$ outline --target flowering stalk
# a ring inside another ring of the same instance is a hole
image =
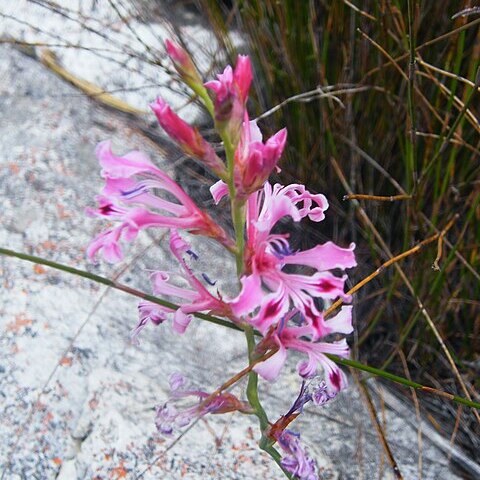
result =
[[[106,217],[116,223],[94,239],[87,251],[91,259],[99,251],[110,262],[122,260],[122,243],[133,241],[142,230],[162,227],[170,230],[170,249],[180,268],[172,271],[156,270],[151,276],[154,294],[182,299],[177,308],[148,301],[139,304],[139,322],[132,332],[135,339],[148,326],[171,322],[174,333],[184,334],[195,315],[213,315],[229,319],[231,323],[245,332],[249,360],[247,394],[248,405],[230,393],[209,394],[199,389],[181,390],[184,381],[178,375],[172,379],[172,400],[157,409],[157,427],[165,434],[203,415],[236,411],[257,415],[260,428],[260,448],[269,453],[289,479],[312,480],[316,478],[315,463],[307,454],[308,449],[300,444],[299,434],[286,429],[307,401],[305,394],[294,412],[281,417],[290,420],[272,424],[260,400],[258,390],[259,377],[273,382],[279,375],[291,349],[307,357],[298,366],[298,374],[305,379],[315,378],[319,367],[324,370],[325,378],[321,398],[330,399],[347,386],[347,377],[327,355],[349,356],[349,348],[345,338],[338,340],[338,334],[347,335],[352,332],[352,306],[344,306],[333,318],[325,319],[324,310],[337,297],[348,303],[352,298],[343,292],[347,275],[332,273],[356,266],[353,244],[344,249],[331,242],[303,251],[292,251],[287,233],[279,233],[280,222],[287,217],[297,223],[306,217],[315,222],[323,221],[329,203],[323,195],[310,193],[303,184],[273,185],[267,180],[278,164],[286,143],[286,129],[281,130],[264,142],[257,123],[249,121],[246,105],[253,76],[249,57],[239,55],[235,68],[228,66],[216,79],[203,84],[186,50],[167,41],[167,50],[180,76],[204,101],[224,145],[225,163],[195,128],[176,115],[163,100],[158,99],[151,106],[162,128],[187,154],[197,159],[221,179],[210,189],[216,204],[228,194],[235,234],[233,239],[171,178],[141,152],[131,152],[123,156],[113,154],[108,141],[99,145],[97,152],[106,184],[98,199],[99,207],[87,210],[92,216]],[[195,262],[198,256],[183,236],[182,231],[214,239],[235,256],[239,291],[235,298],[228,298],[219,291],[206,272],[197,272]],[[179,410],[179,399],[188,400],[188,407]],[[323,341],[329,334],[337,334],[336,341]],[[281,449],[282,454],[273,446],[276,442]]]

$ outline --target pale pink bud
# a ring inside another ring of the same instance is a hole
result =
[[[195,157],[202,161],[208,167],[221,177],[225,175],[225,167],[222,161],[216,154],[213,148],[200,134],[197,129],[193,127],[180,118],[161,98],[157,98],[155,102],[150,105],[160,124],[165,131],[187,154]]]
[[[248,115],[245,114],[240,141],[235,154],[235,186],[240,197],[246,197],[252,193],[260,189],[267,180],[276,167],[278,170],[277,164],[282,154],[286,144],[287,132],[285,128],[279,131],[264,143],[262,141],[262,135],[255,121],[248,121]]]
[[[167,39],[165,42],[167,53],[172,61],[177,71],[184,81],[189,85],[202,85],[202,80],[189,54],[179,45]]]
[[[229,132],[232,143],[236,144],[240,136],[241,126],[244,117],[246,104],[253,75],[250,60],[248,56],[239,55],[234,70],[231,66],[227,66],[222,73],[217,75],[217,80],[212,80],[203,85],[214,92],[214,101],[215,119],[221,128],[225,128]]]

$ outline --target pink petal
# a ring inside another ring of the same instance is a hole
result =
[[[93,240],[87,248],[87,255],[92,261],[99,250],[101,250],[106,261],[110,263],[117,263],[123,259],[123,254],[118,242],[122,232],[121,228],[117,227],[101,233],[96,237]]]
[[[349,334],[353,332],[352,318],[352,306],[343,306],[338,314],[332,318],[326,321],[325,324],[328,328],[330,332],[335,332],[340,333]]]
[[[249,138],[249,143],[258,142],[262,142],[263,137],[260,129],[257,124],[257,120],[253,120],[248,122]],[[247,119],[248,121],[248,117],[247,115]]]
[[[288,310],[289,306],[289,299],[282,287],[279,290],[265,296],[264,297],[260,310],[253,320],[249,320],[263,335],[267,332],[271,325],[281,321],[282,318]]]
[[[332,392],[337,392],[344,389],[348,386],[348,381],[345,374],[336,364],[326,357],[324,356],[322,363],[324,369],[326,374],[326,382]]]
[[[237,61],[233,75],[235,83],[236,83],[239,90],[240,96],[242,101],[245,102],[248,96],[249,91],[253,76],[252,71],[251,63],[249,57],[242,55],[238,55]]]
[[[192,315],[187,315],[180,309],[178,309],[175,313],[174,315],[173,328],[174,331],[179,334],[183,334],[190,323],[192,319]]]
[[[181,47],[175,43],[168,39],[165,42],[165,46],[168,54],[174,63],[184,66],[189,64],[190,58],[186,51]]]
[[[181,237],[176,229],[170,229],[170,236],[169,245],[170,249],[174,255],[182,264],[183,261],[183,257],[182,259],[183,254],[187,252],[191,248],[189,244]]]
[[[98,144],[96,150],[96,155],[103,169],[103,175],[115,178],[128,178],[138,173],[146,171],[154,171],[158,170],[144,153],[137,151],[133,151],[123,156],[117,156],[112,153],[111,148],[111,141],[107,140]]]
[[[345,269],[354,267],[357,265],[353,251],[356,245],[352,242],[348,248],[342,248],[330,241],[322,245],[317,245],[311,249],[296,253],[286,257],[283,259],[284,263],[303,265],[309,266],[321,271],[337,268]]]
[[[283,346],[279,340],[275,340],[279,347],[279,350],[271,357],[264,361],[254,366],[253,370],[257,372],[261,377],[268,381],[274,381],[279,375],[282,368],[285,363],[287,356],[287,349]]]
[[[223,180],[219,180],[214,184],[210,187],[210,191],[216,205],[217,204],[222,200],[222,198],[229,194],[228,187],[228,186]]]
[[[265,294],[261,286],[261,278],[257,275],[254,274],[249,276],[243,276],[240,280],[242,285],[242,289],[239,295],[234,299],[228,302],[236,316],[242,316],[248,314],[257,308],[265,297]]]

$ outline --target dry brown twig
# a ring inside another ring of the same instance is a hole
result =
[[[458,217],[457,213],[447,224],[442,231],[438,232],[419,243],[410,249],[398,255],[391,258],[385,262],[373,272],[355,285],[347,292],[347,295],[351,295],[356,292],[380,274],[388,267],[409,256],[419,252],[422,248],[438,239],[439,242],[453,225]],[[344,300],[340,298],[336,301],[324,312],[324,316],[326,317],[333,313],[337,308],[343,304]],[[437,264],[441,254],[441,247],[439,247],[440,255],[437,252],[437,257],[435,261]]]
[[[364,382],[361,381],[358,374],[355,370],[351,369],[351,373],[362,395],[362,397],[366,405],[373,425],[376,431],[384,452],[390,465],[396,480],[403,480],[403,477],[389,445],[383,428],[378,419],[376,409],[367,387]]]
[[[411,195],[405,194],[389,196],[368,195],[366,194],[348,194],[343,197],[343,200],[366,200],[379,201],[392,202],[402,200],[409,200],[413,197]]]

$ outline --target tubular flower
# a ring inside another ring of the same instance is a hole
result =
[[[308,456],[308,451],[300,444],[300,435],[290,430],[286,430],[277,436],[276,441],[284,453],[284,456],[281,461],[282,467],[300,480],[318,480],[318,477],[316,473],[316,465],[314,460]]]
[[[157,98],[155,102],[150,105],[160,124],[167,134],[189,155],[195,157],[201,161],[221,178],[225,178],[226,170],[222,161],[216,154],[213,148],[200,134],[197,129],[189,125],[178,116],[171,109],[161,98]]]
[[[347,386],[346,376],[338,366],[325,355],[332,354],[342,357],[349,357],[349,348],[345,339],[335,342],[323,342],[313,341],[310,326],[284,326],[289,318],[284,318],[282,322],[270,333],[264,339],[259,346],[259,350],[277,347],[278,351],[265,361],[257,364],[254,369],[257,373],[267,380],[273,381],[277,378],[286,360],[288,350],[295,350],[308,356],[308,360],[300,362],[297,367],[298,373],[305,378],[312,378],[316,376],[318,367],[322,367],[325,372],[326,385],[329,393],[335,394]]]
[[[139,303],[138,307],[139,319],[137,326],[131,331],[131,338],[134,343],[138,343],[138,336],[141,331],[150,322],[157,326],[167,320],[171,314],[174,314],[175,310],[149,301],[144,301]]]
[[[250,60],[248,56],[239,55],[234,69],[230,66],[226,67],[223,73],[217,75],[217,80],[213,80],[204,84],[206,88],[210,89],[214,94],[214,109],[215,119],[218,125],[222,129],[227,128],[232,142],[235,145],[238,141],[240,134],[241,125],[244,118],[245,107],[251,83],[253,78],[251,64]]]
[[[237,195],[241,199],[245,198],[252,193],[260,189],[270,176],[283,152],[286,142],[287,132],[285,128],[276,133],[264,143],[262,141],[262,134],[255,120],[250,122],[246,111],[242,128],[241,137],[235,153],[234,162],[234,180],[237,191]]]
[[[214,414],[219,414],[237,411],[245,413],[251,413],[251,408],[247,403],[240,400],[232,394],[225,392],[218,395],[207,401],[210,394],[200,390],[193,390],[185,389],[186,381],[183,376],[178,373],[174,373],[169,378],[171,393],[171,397],[169,401],[157,408],[155,421],[157,428],[163,435],[171,435],[175,429],[183,427],[187,425],[193,420],[209,413]],[[198,398],[198,402],[181,409],[177,406],[190,397]]]
[[[195,90],[195,89],[199,87],[203,88],[201,78],[189,54],[179,45],[167,39],[165,42],[165,47],[168,55],[172,61],[176,70],[185,83]]]
[[[219,297],[214,297],[196,277],[184,258],[185,253],[194,258],[198,258],[187,243],[182,239],[176,230],[172,229],[170,233],[170,249],[182,268],[183,272],[174,274],[186,284],[187,288],[177,286],[170,281],[171,273],[162,271],[152,273],[153,291],[155,295],[164,295],[176,297],[182,299],[183,303],[176,311],[150,302],[141,302],[139,306],[139,322],[133,333],[137,333],[150,321],[157,325],[162,322],[168,317],[173,317],[173,329],[178,333],[183,334],[191,321],[193,312],[207,312],[221,316],[233,317],[230,307]],[[209,283],[208,277],[203,273],[203,278]]]
[[[97,209],[87,209],[87,213],[93,216],[107,217],[118,224],[97,236],[91,243],[87,251],[88,257],[92,258],[101,250],[106,260],[113,263],[122,259],[123,255],[120,245],[120,240],[133,241],[140,230],[153,227],[182,228],[192,233],[207,236],[215,239],[231,250],[233,244],[224,231],[206,212],[201,211],[181,187],[166,174],[155,166],[145,154],[135,151],[122,156],[117,156],[112,153],[110,140],[99,144],[96,151],[102,170],[102,175],[105,179],[105,185],[100,196],[95,197],[99,204]],[[153,188],[171,194],[179,203],[163,199],[152,193]]]
[[[345,307],[333,320],[325,321],[315,302],[315,298],[328,301],[338,297],[349,299],[344,293],[344,284],[347,276],[337,277],[328,270],[349,268],[356,265],[352,244],[347,248],[341,248],[331,242],[326,243],[305,251],[293,252],[288,242],[288,234],[272,234],[272,230],[282,218],[288,216],[297,222],[306,217],[317,222],[323,220],[328,204],[324,196],[308,192],[303,185],[293,184],[286,187],[277,184],[273,186],[266,182],[262,190],[249,196],[247,207],[247,242],[245,258],[246,276],[242,280],[242,290],[237,298],[230,302],[234,313],[239,316],[249,314],[259,307],[259,311],[253,317],[249,317],[249,321],[264,334],[286,314],[293,305],[300,313],[310,336],[316,340],[330,333],[336,332],[348,334],[352,332],[350,307]],[[287,273],[283,268],[289,265],[298,265],[317,270],[312,274]],[[265,296],[262,286],[266,287],[269,292]]]

